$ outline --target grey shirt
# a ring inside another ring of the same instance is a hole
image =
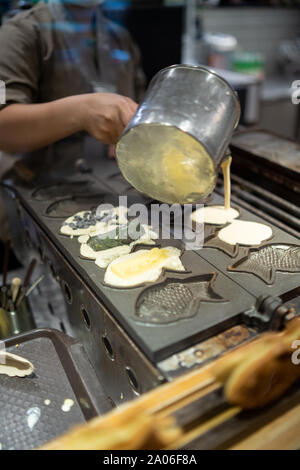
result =
[[[94,35],[86,34],[84,24],[74,20],[72,9],[60,3],[46,3],[42,1],[30,10],[20,13],[0,27],[0,79],[6,83],[6,105],[14,103],[43,103],[78,94],[99,91],[116,92],[139,101],[144,90],[144,77],[140,64],[140,54],[127,31],[104,18],[98,6],[94,21]],[[40,150],[23,155],[24,161],[30,169],[37,173],[52,172],[57,173],[73,164],[74,160],[79,157],[92,158],[103,153],[103,145],[82,133],[72,136]]]

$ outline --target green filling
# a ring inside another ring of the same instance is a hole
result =
[[[124,245],[128,245],[134,240],[128,239],[121,239],[123,240],[109,238],[101,239],[100,240],[98,236],[93,236],[95,237],[92,237],[88,240],[87,245],[95,251],[97,252]]]
[[[128,227],[124,228],[125,227],[119,227],[114,231],[108,233],[95,236],[89,238],[86,244],[96,252],[102,251],[113,248],[119,246],[128,245],[135,240],[128,235]],[[142,232],[140,224],[136,228],[136,232],[140,232],[137,238],[139,238],[142,236]]]

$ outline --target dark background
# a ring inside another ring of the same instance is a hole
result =
[[[113,8],[108,4],[104,4],[104,10],[107,17],[125,27],[132,35],[141,50],[143,61],[143,66],[148,82],[158,71],[167,66],[179,63],[181,62],[181,46],[184,23],[184,7],[167,7],[159,6],[162,1],[144,2],[140,0],[139,6],[135,2],[126,9],[118,7]]]

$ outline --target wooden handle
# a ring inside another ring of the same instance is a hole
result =
[[[179,378],[170,383],[165,384],[129,403],[123,405],[102,417],[98,417],[43,446],[43,450],[84,449],[156,449],[175,448],[180,441],[181,430],[176,427],[172,418],[172,413],[184,405],[210,392],[223,384],[227,400],[237,406],[225,412],[224,416],[216,417],[215,422],[219,422],[239,412],[241,408],[252,408],[270,402],[283,393],[300,375],[300,367],[295,367],[291,361],[292,350],[291,343],[296,339],[300,339],[300,316],[290,323],[285,331],[278,333],[266,333],[198,370],[194,371]],[[270,385],[275,376],[281,379],[276,381],[277,386],[273,389]],[[207,425],[203,422],[202,429],[207,429]]]
[[[94,420],[85,425],[75,428],[69,433],[43,446],[41,450],[55,450],[59,449],[70,450],[122,450],[153,449],[164,448],[169,445],[181,435],[181,430],[174,425],[174,421],[170,418],[161,418],[142,413],[138,415],[129,415],[125,413],[121,418],[117,414],[111,422],[108,429],[105,420]]]
[[[262,407],[280,397],[300,376],[300,366],[293,362],[293,344],[295,340],[300,340],[300,317],[297,317],[289,323],[285,331],[278,333],[267,333],[254,343],[235,351],[227,357],[225,356],[218,361],[213,368],[212,372],[218,381],[224,385],[225,396],[228,402],[242,407],[248,409]]]

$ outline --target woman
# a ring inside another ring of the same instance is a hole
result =
[[[6,84],[6,104],[0,107],[0,149],[3,153],[0,162],[0,173],[7,173],[8,167],[14,166],[14,170],[19,176],[28,180],[51,174],[56,176],[74,170],[74,160],[80,157],[102,162],[108,147],[102,144],[114,144],[135,112],[144,87],[144,77],[141,70],[139,52],[126,31],[103,17],[100,4],[103,0],[49,0],[40,2],[28,11],[20,13],[5,23],[0,29],[0,79]],[[1,223],[0,236],[5,239]]]

